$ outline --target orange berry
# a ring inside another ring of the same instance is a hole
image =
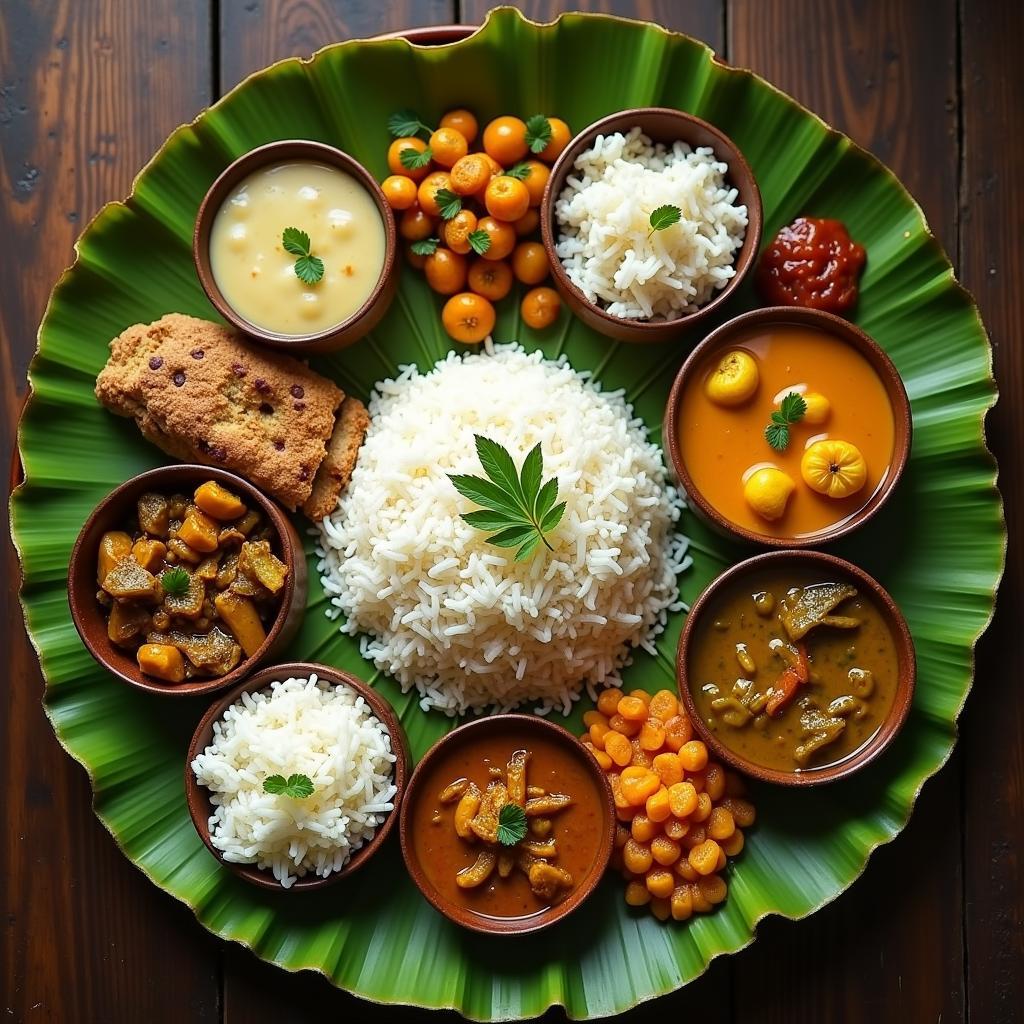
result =
[[[626,719],[617,711],[611,717],[609,721],[611,728],[626,737],[632,737],[638,735],[643,722]]]
[[[676,752],[692,738],[692,726],[689,719],[686,715],[676,715],[669,718],[665,723],[666,731],[666,745],[669,750]]]
[[[689,817],[698,807],[698,795],[692,784],[688,782],[679,782],[668,787],[669,798],[672,814],[679,818]]]
[[[678,714],[679,705],[676,697],[670,690],[662,689],[652,696],[649,709],[651,716],[667,723],[672,718]]]
[[[616,713],[618,700],[623,696],[622,691],[617,688],[608,688],[600,693],[597,700],[597,709],[609,719]]]
[[[669,866],[675,863],[681,857],[681,850],[680,845],[663,835],[654,837],[650,845],[651,853],[654,861],[663,866]]]
[[[619,702],[617,708],[619,714],[624,718],[631,721],[644,722],[648,716],[648,711],[646,703],[640,698],[636,696],[630,695],[622,698]]]
[[[531,234],[536,231],[539,225],[539,214],[536,209],[531,208],[520,218],[514,224],[516,233],[520,238]]]
[[[605,751],[615,764],[621,767],[630,766],[633,751],[628,739],[617,731],[611,730],[604,736]]]
[[[490,162],[485,154],[475,153],[461,157],[452,167],[450,173],[452,191],[461,195],[474,195],[485,189],[492,176],[492,170]]]
[[[529,172],[522,180],[529,194],[529,207],[539,207],[542,199],[545,187],[550,176],[550,169],[538,160],[528,160],[525,165]]]
[[[458,108],[447,112],[440,118],[439,127],[450,128],[460,133],[470,145],[478,135],[478,122],[472,112],[463,108]]]
[[[519,243],[514,250],[512,257],[512,267],[516,278],[523,283],[529,285],[537,285],[547,277],[549,272],[549,265],[546,253],[542,243],[528,241]]]
[[[444,223],[442,230],[445,242],[452,251],[464,255],[471,251],[471,245],[469,241],[469,235],[476,230],[478,221],[476,215],[470,210],[462,209],[452,218]]]
[[[667,789],[662,785],[647,798],[645,805],[647,816],[654,822],[663,822],[671,816],[670,802]]]
[[[563,120],[555,117],[548,117],[548,122],[551,128],[551,138],[543,150],[538,154],[541,159],[549,163],[553,163],[567,146],[571,139],[569,127]]]
[[[412,206],[417,200],[417,186],[411,177],[402,174],[388,176],[381,184],[381,188],[390,207],[395,210],[405,210]]]
[[[482,255],[484,259],[495,261],[504,259],[510,255],[515,245],[516,239],[515,230],[511,224],[487,215],[479,220],[477,228],[486,232],[490,240],[489,248]]]
[[[643,806],[647,800],[661,785],[660,780],[654,772],[647,768],[639,766],[630,766],[624,768],[620,776],[620,784],[623,795],[629,805],[636,807]]]
[[[526,213],[530,204],[530,196],[525,184],[517,179],[507,175],[499,175],[491,178],[485,189],[484,198],[485,205],[489,214],[499,220],[513,223]]]
[[[402,212],[399,222],[399,234],[408,241],[419,241],[428,238],[433,231],[434,221],[417,204]]]
[[[471,290],[493,302],[498,301],[506,296],[512,287],[513,277],[511,269],[506,262],[478,259],[472,263],[469,270],[468,283]]]
[[[524,159],[529,149],[526,139],[526,124],[520,119],[513,116],[502,116],[493,120],[486,126],[483,136],[483,146],[486,153],[496,161],[507,166]]]
[[[650,843],[658,833],[658,825],[654,822],[645,814],[639,813],[633,817],[630,828],[632,838],[639,843]]]
[[[708,754],[705,744],[698,740],[692,740],[682,745],[678,752],[682,764],[685,770],[694,772],[703,770],[708,763]]]
[[[458,160],[467,155],[468,151],[468,143],[466,139],[461,133],[450,127],[440,127],[432,133],[429,143],[433,160],[442,167],[451,168]]]
[[[427,257],[424,267],[426,279],[432,289],[442,295],[452,295],[463,289],[466,279],[466,262],[465,257],[448,249],[439,247],[435,252]]]
[[[418,199],[420,207],[430,216],[435,217],[440,216],[440,210],[436,198],[437,192],[446,189],[450,190],[451,180],[447,171],[434,171],[421,181],[418,190]]]
[[[413,137],[404,137],[396,139],[390,144],[387,155],[388,168],[391,174],[407,176],[414,181],[421,181],[429,172],[429,163],[419,168],[408,168],[401,162],[401,156],[404,151],[411,150],[416,154],[423,153],[427,147],[423,140]]]
[[[670,786],[683,781],[684,771],[677,755],[669,752],[662,752],[653,757],[652,768],[659,776],[664,786]]]
[[[448,299],[442,311],[442,323],[450,337],[457,341],[465,343],[474,343],[483,341],[493,330],[496,317],[494,308],[486,298],[471,292],[461,292]]]
[[[643,723],[639,737],[640,746],[645,750],[654,752],[661,749],[665,740],[665,730],[661,720],[654,718],[650,718]]]

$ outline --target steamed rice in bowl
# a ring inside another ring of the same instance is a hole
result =
[[[654,641],[678,603],[677,574],[687,566],[686,540],[674,531],[683,502],[667,480],[661,453],[620,392],[602,392],[586,373],[576,373],[564,357],[552,362],[512,344],[461,357],[452,352],[425,374],[412,365],[379,384],[370,404],[371,424],[354,473],[337,511],[320,524],[321,578],[343,632],[360,636],[362,654],[408,689],[416,688],[424,709],[437,708],[451,715],[532,703],[538,711],[568,710],[583,690],[619,683],[619,672],[638,647],[654,653]],[[526,561],[514,562],[512,550],[489,545],[486,535],[460,517],[477,507],[457,492],[448,474],[481,475],[473,434],[482,434],[504,445],[518,468],[533,445],[541,444],[545,479],[555,476],[566,514],[547,538],[554,550],[539,548]]]
[[[554,208],[559,235],[555,250],[569,279],[588,299],[616,318],[647,320],[676,320],[705,306],[735,275],[735,264],[749,225],[747,207],[737,203],[738,191],[726,183],[728,168],[708,146],[694,149],[679,140],[670,147],[654,142],[637,127],[625,134],[618,132],[597,136],[592,146],[577,157]],[[679,207],[680,221],[661,230],[652,230],[651,213],[664,206]]]
[[[241,695],[214,724],[212,741],[190,764],[198,783],[211,791],[210,841],[227,862],[268,869],[285,889],[310,872],[322,878],[343,869],[354,853],[368,843],[394,808],[396,756],[390,735],[361,694],[348,685],[329,683],[314,675],[272,682],[267,689]],[[264,783],[275,775],[286,779],[295,774],[305,775],[314,786],[311,794],[303,798],[265,791]]]

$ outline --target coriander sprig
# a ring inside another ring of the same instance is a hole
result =
[[[526,162],[519,162],[504,172],[504,176],[508,176],[524,182],[532,173],[532,169]]]
[[[462,208],[462,198],[449,189],[443,188],[436,191],[434,195],[434,200],[438,207],[442,219],[446,221],[450,220],[458,214]]]
[[[667,204],[655,209],[650,215],[649,221],[651,228],[648,237],[649,238],[657,231],[661,231],[679,222],[681,218],[681,210],[678,206]]]
[[[547,147],[552,137],[552,128],[550,123],[544,115],[536,114],[527,119],[526,125],[525,139],[532,153],[540,153]]]
[[[500,809],[498,819],[497,838],[499,843],[505,846],[513,846],[525,838],[527,831],[527,821],[524,809],[516,803],[506,803]]]
[[[282,236],[282,245],[286,252],[297,257],[294,267],[295,274],[303,283],[310,285],[318,283],[324,277],[324,265],[321,259],[311,254],[311,244],[309,236],[305,231],[292,227],[284,228]]]
[[[314,786],[310,778],[304,774],[292,774],[286,779],[283,775],[275,774],[266,778],[263,783],[263,791],[269,794],[286,796],[295,799],[306,799],[314,792]]]
[[[539,443],[527,455],[519,472],[510,454],[501,444],[480,435],[474,435],[477,453],[487,478],[465,475],[448,475],[459,493],[483,507],[461,515],[466,522],[482,531],[495,531],[486,541],[499,547],[516,548],[515,561],[522,561],[531,555],[540,543],[553,550],[545,535],[557,526],[565,511],[566,503],[554,504],[558,489],[558,480],[554,476],[542,485],[543,457]]]
[[[420,152],[411,146],[407,146],[400,151],[399,156],[399,160],[403,168],[410,170],[417,170],[428,166],[433,156],[431,147],[428,146]]]
[[[161,583],[165,594],[175,597],[181,597],[188,593],[191,583],[191,577],[187,570],[180,566],[165,571],[161,577]]]
[[[397,138],[412,137],[418,137],[420,133],[431,134],[432,129],[420,119],[417,113],[410,109],[403,109],[392,114],[388,119],[387,126],[389,133]]]
[[[429,256],[436,252],[440,244],[440,239],[431,237],[413,242],[410,247],[413,254],[423,256]]]
[[[800,421],[807,411],[807,403],[799,392],[791,391],[784,396],[779,409],[772,412],[771,417],[771,423],[764,429],[764,435],[769,445],[776,451],[783,451],[788,446],[790,439],[790,426]]]
[[[469,233],[467,237],[467,242],[475,253],[482,256],[491,248],[491,237],[487,231],[482,229],[478,229]]]

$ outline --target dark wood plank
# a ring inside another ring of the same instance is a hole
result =
[[[400,29],[435,24],[449,24],[457,20],[455,0],[390,0],[386,3],[364,3],[345,0],[227,0],[220,7],[220,90],[226,91],[247,75],[275,61],[294,56],[307,56],[328,43],[369,36]]]
[[[960,770],[957,757],[927,786],[908,828],[895,845],[876,854],[853,891],[804,923],[767,922],[752,949],[736,959],[735,1018],[745,1022],[844,1021],[899,1022],[923,1020],[950,1022],[964,1019],[962,926],[963,918],[960,867]],[[957,149],[956,8],[954,0],[919,0],[898,4],[872,0],[857,4],[822,4],[814,0],[731,0],[728,11],[728,58],[732,63],[753,68],[889,163],[918,199],[939,239],[954,253],[957,234]]]
[[[6,683],[0,707],[0,771],[4,780],[4,827],[0,840],[0,902],[4,908],[0,944],[0,1015],[6,1020],[135,1022],[146,1019],[217,1020],[217,948],[183,907],[159,891],[128,862],[93,815],[86,774],[61,750],[42,711],[40,671],[24,632],[13,581],[18,580],[18,563],[7,539],[0,550],[0,572],[8,583],[0,592]],[[19,273],[9,261],[0,277],[0,451],[6,471],[38,324],[51,286],[72,256],[71,243],[103,202],[124,196],[136,171],[177,124],[192,117],[209,98],[208,0],[181,0],[172,7],[157,0],[131,3],[63,1],[5,5],[0,24],[0,63],[5,68],[0,96],[0,153],[4,199],[0,209],[0,232],[7,254],[18,253]]]
[[[720,53],[724,44],[724,0],[688,0],[684,3],[673,0],[574,0],[521,0],[507,5],[516,7],[533,20],[549,22],[565,11],[584,11],[608,13],[657,23],[667,28],[691,35],[702,40]],[[486,0],[462,0],[460,7],[460,21],[467,23],[480,23],[495,4]]]
[[[1024,838],[1024,724],[1021,693],[1012,676],[1021,651],[1020,625],[1024,607],[1024,480],[1020,471],[1024,420],[1021,387],[1024,382],[1024,324],[1019,283],[1024,273],[1019,234],[1024,218],[1024,202],[1019,185],[1024,175],[1024,143],[1014,125],[1020,124],[1024,71],[1018,43],[1024,35],[1024,8],[1019,4],[988,3],[963,5],[962,48],[963,104],[963,167],[960,262],[963,283],[975,294],[993,343],[996,374],[1003,395],[988,419],[988,437],[1001,466],[1000,480],[1011,541],[995,621],[978,648],[976,683],[963,718],[962,743],[967,771],[965,782],[965,873],[967,962],[970,1020],[1004,1024],[1024,1017],[1024,876],[1020,853]]]

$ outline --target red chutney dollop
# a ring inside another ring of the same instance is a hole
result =
[[[837,220],[799,217],[791,224],[781,228],[761,257],[758,273],[758,287],[770,304],[803,306],[841,314],[853,308],[858,298],[858,282],[866,260],[865,248],[851,240],[844,224]]]

